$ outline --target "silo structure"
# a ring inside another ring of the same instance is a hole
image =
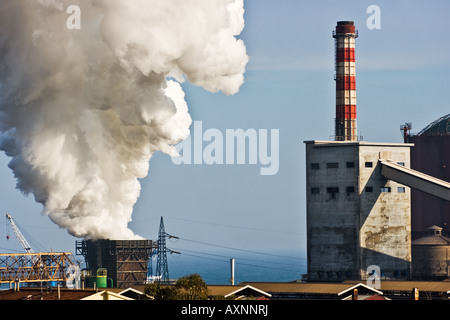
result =
[[[336,107],[335,130],[335,141],[357,141],[357,123],[356,100],[356,84],[355,61],[355,39],[359,36],[355,28],[353,21],[339,21],[333,34],[335,41],[335,70],[336,92]]]
[[[442,228],[434,225],[427,229],[427,234],[413,241],[412,242],[412,255],[413,277],[418,280],[442,280],[450,277],[450,239],[442,235]]]

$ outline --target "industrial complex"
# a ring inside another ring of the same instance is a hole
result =
[[[444,144],[449,136],[450,128],[447,116],[430,125],[417,135],[410,135],[410,124],[401,127],[405,136],[405,143],[386,143],[361,141],[357,134],[357,127],[355,59],[355,40],[359,35],[352,21],[339,21],[333,34],[336,45],[335,63],[336,99],[335,141],[306,141],[307,226],[308,272],[305,278],[309,281],[365,280],[374,276],[387,280],[434,279],[446,279],[449,275],[449,250],[450,240],[444,236],[449,232],[447,223],[450,193],[449,173],[445,170],[449,154]],[[374,265],[380,274],[373,274]]]
[[[353,21],[339,21],[333,33],[335,52],[336,110],[334,136],[329,140],[305,140],[306,159],[307,274],[291,284],[247,283],[238,289],[257,292],[267,298],[351,298],[355,287],[371,296],[384,294],[375,288],[364,285],[370,278],[384,281],[384,289],[394,296],[420,286],[414,281],[423,281],[422,286],[439,281],[445,285],[434,293],[447,299],[450,292],[450,282],[444,282],[450,275],[450,115],[443,116],[416,134],[411,133],[411,123],[400,126],[404,136],[404,143],[366,142],[357,133],[356,66],[355,41],[359,35]],[[27,253],[0,255],[0,283],[10,283],[11,287],[19,282],[34,283],[44,281],[65,283],[73,278],[75,287],[117,288],[123,290],[152,281],[151,256],[158,254],[158,270],[155,279],[168,280],[165,246],[166,232],[161,218],[159,240],[76,240],[76,254],[85,258],[86,270],[78,270],[71,253],[33,253],[17,227],[13,229]],[[13,219],[9,216],[10,222],[14,226]],[[235,294],[236,289],[226,294]]]

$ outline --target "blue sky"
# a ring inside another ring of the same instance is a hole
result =
[[[400,124],[412,121],[413,131],[417,132],[434,120],[450,112],[450,29],[449,24],[450,4],[447,0],[353,1],[245,0],[246,27],[240,37],[245,41],[250,59],[245,76],[246,80],[239,93],[232,96],[207,92],[188,83],[183,84],[191,115],[194,121],[202,121],[203,129],[216,128],[223,132],[227,129],[278,129],[280,137],[279,172],[271,177],[259,175],[260,165],[175,165],[167,155],[157,154],[151,159],[149,176],[142,180],[141,196],[135,207],[131,229],[141,236],[156,240],[160,217],[164,215],[166,231],[181,238],[218,245],[258,251],[283,253],[304,256],[306,251],[305,157],[303,140],[327,140],[334,132],[334,40],[331,35],[338,20],[353,20],[360,33],[356,43],[358,130],[366,141],[389,142],[402,142]],[[58,251],[74,251],[75,239],[41,215],[41,206],[15,189],[14,177],[7,166],[8,160],[3,153],[0,157],[0,198],[3,214],[10,213],[28,233],[47,249]],[[0,218],[0,246],[2,252],[21,249],[9,228],[11,240],[6,241],[6,219]],[[374,4],[381,8],[381,29],[370,30],[366,27],[367,7]],[[177,243],[168,242],[170,247],[200,251],[212,251],[217,247],[181,240]]]

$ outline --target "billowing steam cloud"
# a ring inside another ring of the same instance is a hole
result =
[[[2,0],[0,10],[0,147],[11,159],[9,165],[17,179],[17,187],[26,194],[33,194],[51,220],[77,237],[94,238],[127,239],[139,238],[127,226],[131,219],[133,207],[141,193],[139,179],[147,176],[151,155],[158,150],[173,156],[176,152],[173,145],[188,137],[191,120],[179,81],[187,80],[208,90],[234,94],[240,89],[248,59],[244,43],[237,38],[244,26],[243,0],[81,0],[38,0]],[[81,10],[81,30],[70,30],[66,25],[70,15],[66,11],[70,5],[78,5]]]

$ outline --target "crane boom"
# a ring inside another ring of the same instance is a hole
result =
[[[17,226],[14,222],[11,216],[7,212],[6,217],[9,220],[15,234],[17,238],[27,253],[34,253],[34,252],[21,232]]]

